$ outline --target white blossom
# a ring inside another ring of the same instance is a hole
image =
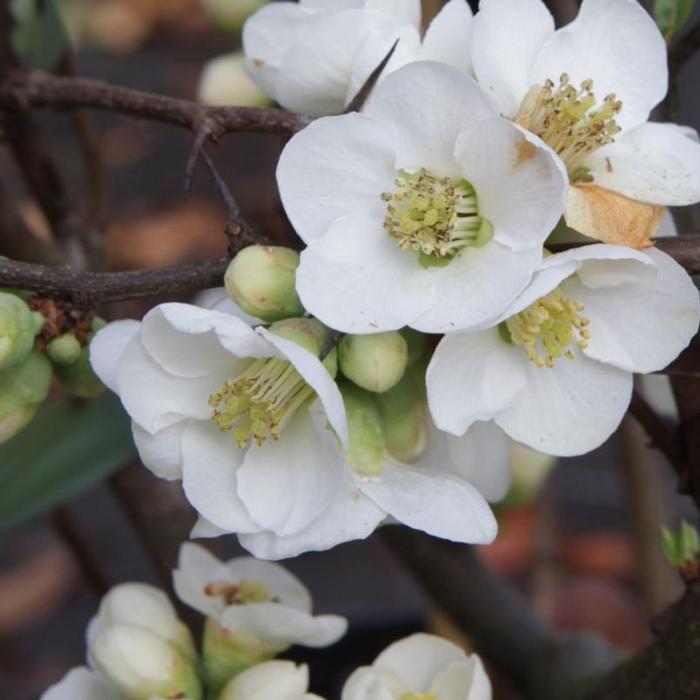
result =
[[[233,678],[223,690],[219,696],[219,700],[323,700],[317,696],[307,692],[309,681],[308,667],[304,665],[297,665],[290,661],[276,660],[261,663]]]

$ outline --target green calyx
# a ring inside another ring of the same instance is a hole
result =
[[[330,340],[330,330],[316,318],[292,318],[277,322],[270,326],[269,331],[280,337],[293,342],[318,357],[325,351]],[[335,345],[321,362],[332,377],[336,376],[338,369],[338,354]]]
[[[71,364],[55,363],[55,371],[57,377],[66,390],[76,396],[83,398],[93,398],[98,396],[106,389],[92,369],[89,358],[89,346],[84,346],[80,350],[76,359]]]
[[[46,352],[50,360],[56,364],[63,365],[68,365],[72,364],[79,358],[81,351],[81,344],[74,335],[69,332],[50,341],[46,348]]]
[[[14,366],[26,358],[33,349],[36,336],[43,326],[44,320],[41,314],[32,311],[24,300],[13,294],[0,291],[0,370]]]
[[[339,365],[341,372],[358,386],[372,392],[381,393],[389,390],[399,382],[405,371],[408,359],[408,347],[405,339],[399,332],[393,331],[369,335],[346,335],[339,343]]]

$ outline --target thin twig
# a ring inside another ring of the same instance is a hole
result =
[[[206,123],[196,131],[192,146],[186,167],[185,172],[183,188],[186,195],[190,193],[193,178],[202,150],[207,140],[210,136],[210,130]]]

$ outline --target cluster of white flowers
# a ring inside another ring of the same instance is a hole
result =
[[[197,545],[188,542],[181,547],[179,567],[173,574],[175,591],[182,602],[206,616],[206,626],[200,655],[188,628],[181,621],[165,593],[147,584],[129,583],[116,586],[103,598],[98,613],[89,624],[87,636],[88,665],[71,670],[59,683],[46,690],[41,700],[285,700],[324,700],[309,692],[309,667],[274,658],[294,644],[310,647],[323,647],[335,643],[346,633],[347,620],[335,615],[312,616],[310,595],[300,581],[280,566],[244,556],[224,563]],[[491,700],[491,687],[478,656],[469,657],[455,645],[432,635],[418,634],[387,647],[371,667],[360,668],[351,675],[342,692],[342,700],[369,700],[378,696],[404,699],[424,697],[463,698],[467,700]]]
[[[633,374],[660,371],[680,353],[698,329],[700,305],[697,289],[683,269],[651,243],[665,207],[700,202],[700,143],[692,129],[646,121],[667,88],[666,51],[660,32],[637,0],[583,0],[578,18],[559,31],[541,0],[484,0],[473,18],[466,0],[450,0],[421,37],[420,0],[305,0],[267,4],[246,23],[243,33],[247,72],[263,92],[288,109],[319,117],[289,141],[278,164],[277,179],[285,211],[306,248],[301,253],[258,245],[240,253],[227,273],[225,293],[195,305],[161,304],[138,322],[111,323],[92,343],[92,364],[103,382],[118,394],[132,419],[135,440],[144,464],[164,479],[182,479],[186,495],[200,515],[194,537],[236,533],[247,550],[262,558],[281,558],[367,536],[382,523],[400,523],[457,542],[488,543],[496,536],[496,522],[487,502],[502,499],[510,479],[509,438],[553,456],[579,455],[601,445],[617,427],[629,405]],[[360,112],[341,114],[391,48],[395,51]],[[556,238],[577,235],[581,247],[549,254]]]

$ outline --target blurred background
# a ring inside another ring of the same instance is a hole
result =
[[[594,631],[624,651],[637,650],[649,639],[648,619],[671,602],[681,591],[677,573],[663,560],[658,524],[677,526],[682,517],[695,517],[689,502],[675,493],[676,478],[636,423],[630,418],[606,445],[581,459],[552,460],[520,448],[513,448],[515,480],[511,494],[498,511],[502,533],[494,545],[479,552],[491,569],[515,583],[539,613],[558,629]],[[13,485],[31,465],[9,457],[6,444],[0,452],[0,692],[2,700],[32,700],[70,668],[84,662],[84,632],[105,583],[131,580],[160,582],[115,495],[121,486],[116,478],[95,484],[87,476],[75,481],[64,504],[42,512],[17,506],[23,495]],[[197,173],[189,198],[183,195],[183,176],[191,145],[190,133],[163,124],[133,122],[103,114],[91,115],[104,169],[104,180],[87,180],[74,138],[74,126],[68,116],[41,114],[41,123],[76,195],[100,199],[100,227],[105,231],[106,268],[121,270],[176,264],[225,255],[225,210],[205,170]],[[238,18],[214,21],[197,0],[64,0],[61,10],[76,50],[76,74],[155,92],[196,100],[203,67],[210,59],[239,49]],[[349,635],[332,649],[295,654],[312,664],[312,690],[333,699],[351,668],[370,662],[387,643],[413,631],[427,628],[466,644],[440,610],[433,607],[376,534],[367,541],[343,545],[330,552],[305,555],[287,564],[311,588],[318,611],[345,614],[351,622]],[[275,190],[274,169],[283,141],[275,136],[229,135],[211,154],[250,222],[274,240],[283,241],[290,233]],[[6,149],[0,147],[0,179],[34,236],[47,237],[47,223],[20,184]],[[700,93],[696,90],[700,61],[696,55],[680,77],[680,122],[700,128]],[[260,98],[229,69],[230,82],[218,80],[202,86],[206,99],[224,104],[255,103]],[[671,420],[675,410],[665,377],[651,377],[641,388],[660,412]],[[140,317],[149,306],[130,302],[108,309],[113,317]],[[232,537],[211,544],[220,556],[240,553]],[[496,678],[498,699],[518,697]],[[698,231],[695,211],[678,224]],[[425,2],[427,18],[441,3]],[[42,445],[41,424],[31,437]],[[562,3],[559,10],[569,12],[573,3]],[[142,469],[144,481],[154,479]]]

